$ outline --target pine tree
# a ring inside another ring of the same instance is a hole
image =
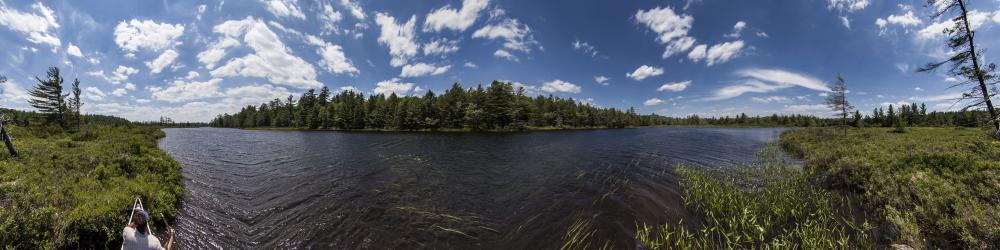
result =
[[[66,128],[67,126],[65,115],[66,108],[65,97],[62,93],[63,88],[62,85],[64,81],[57,67],[50,67],[47,73],[47,79],[44,80],[35,76],[38,83],[33,89],[29,90],[31,97],[28,101],[31,106],[37,109],[42,113],[46,114],[48,118],[47,122],[57,122],[61,127]]]
[[[934,6],[939,9],[931,16],[936,18],[949,12],[958,12],[958,16],[952,18],[953,26],[943,30],[945,34],[950,36],[947,44],[956,54],[943,61],[930,63],[918,69],[918,72],[927,72],[932,71],[950,62],[951,66],[947,74],[965,80],[954,85],[967,87],[961,99],[973,101],[964,108],[984,106],[990,115],[990,122],[993,123],[996,135],[1000,135],[1000,121],[991,100],[994,94],[990,93],[989,86],[995,86],[997,82],[996,64],[983,62],[982,54],[983,50],[977,50],[974,40],[976,34],[969,22],[969,12],[966,5],[966,0],[927,0],[929,6]]]
[[[71,103],[70,103],[77,128],[78,130],[82,125],[82,115],[81,110],[83,103],[81,99],[81,94],[82,92],[79,85],[80,81],[75,78],[72,84],[72,91],[71,89],[72,96]]]
[[[847,117],[853,108],[848,101],[846,97],[847,90],[844,78],[838,73],[837,80],[826,98],[825,103],[830,109],[834,111],[834,115],[841,118],[841,125],[843,128],[846,136],[847,130]]]

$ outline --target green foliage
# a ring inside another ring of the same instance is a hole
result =
[[[810,181],[809,174],[798,167],[786,162],[777,147],[768,147],[759,154],[757,163],[746,167],[724,169],[678,166],[677,171],[680,177],[685,207],[699,216],[693,228],[683,222],[653,226],[640,225],[637,229],[636,240],[648,249],[715,249],[738,248],[843,249],[862,249],[874,247],[873,228],[851,209],[852,199],[826,190]]]
[[[862,197],[863,208],[881,223],[880,232],[891,241],[905,244],[918,248],[952,248],[995,249],[1000,247],[1000,178],[1000,143],[994,142],[984,130],[961,128],[909,128],[906,133],[890,133],[891,129],[871,128],[843,136],[826,129],[804,129],[788,131],[781,136],[782,147],[804,159],[808,168],[816,177],[832,189],[855,194]]]
[[[569,98],[546,96],[528,97],[523,88],[514,88],[513,83],[494,81],[487,87],[479,86],[466,90],[456,83],[441,96],[429,91],[422,96],[404,96],[376,94],[366,97],[359,93],[348,91],[333,94],[322,88],[317,96],[314,90],[309,90],[296,101],[291,95],[285,100],[276,99],[258,106],[248,106],[234,114],[223,114],[216,117],[210,124],[217,127],[253,128],[258,127],[286,127],[306,129],[431,130],[445,129],[452,130],[489,130],[512,131],[543,128],[614,128],[669,125],[767,126],[816,126],[831,123],[832,120],[800,115],[752,117],[742,114],[738,117],[702,118],[694,115],[682,118],[667,117],[654,114],[640,116],[633,107],[626,110],[598,107]]]
[[[60,75],[60,70],[56,67],[50,67],[47,72],[47,79],[43,79],[36,77],[38,84],[32,89],[28,91],[31,97],[27,100],[31,106],[37,109],[41,112],[47,115],[49,122],[56,122],[65,129],[67,125],[65,114],[67,110],[67,106],[65,102],[65,96],[62,94],[64,78]]]
[[[59,129],[52,130],[42,126],[25,127],[13,125],[8,127],[16,138],[14,142],[22,156],[18,158],[12,158],[4,152],[0,156],[0,245],[16,248],[32,249],[73,248],[113,248],[120,244],[120,233],[127,220],[128,209],[136,195],[140,196],[153,215],[161,213],[173,219],[183,191],[180,165],[157,148],[156,140],[164,136],[162,131],[144,127],[97,125],[83,126],[78,132],[66,133]],[[153,225],[161,225],[165,218],[154,216]]]

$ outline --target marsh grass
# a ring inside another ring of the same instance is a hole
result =
[[[640,247],[651,249],[713,249],[736,248],[859,249],[874,248],[873,227],[851,208],[852,199],[826,190],[812,182],[810,175],[799,167],[789,163],[775,145],[760,151],[757,163],[744,167],[720,168],[678,166],[676,171],[680,178],[683,191],[684,206],[696,214],[698,222],[693,227],[688,223],[637,226],[636,240]]]
[[[904,244],[917,248],[942,248],[997,249],[1000,245],[1000,144],[991,139],[989,131],[969,128],[907,128],[905,133],[896,133],[890,128],[868,128],[849,132],[847,136],[825,129],[804,129],[788,131],[781,136],[782,147],[804,160],[809,171],[828,188],[854,194],[862,198],[862,207],[879,221],[880,241],[893,244]]]
[[[14,249],[93,248],[115,248],[120,242],[121,231],[126,222],[132,200],[137,196],[142,197],[146,207],[154,215],[163,214],[169,218],[175,218],[177,205],[183,192],[180,165],[156,147],[156,140],[164,136],[163,131],[126,125],[118,126],[93,125],[84,127],[77,132],[67,133],[55,128],[35,126],[29,128],[10,126],[15,145],[21,153],[21,158],[12,158],[5,151],[0,154],[0,245]],[[164,218],[152,217],[153,226],[162,225]]]

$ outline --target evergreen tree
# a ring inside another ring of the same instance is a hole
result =
[[[49,122],[57,122],[61,127],[66,128],[67,124],[65,117],[65,112],[67,107],[65,101],[65,97],[62,93],[63,88],[62,85],[64,81],[57,67],[50,67],[47,73],[47,79],[44,80],[35,76],[38,83],[33,89],[29,90],[31,97],[28,101],[31,106],[37,109],[42,113],[46,114]]]
[[[826,98],[825,103],[830,109],[834,111],[834,115],[841,118],[841,125],[843,128],[846,136],[847,130],[847,117],[853,108],[848,101],[846,97],[847,90],[844,78],[838,73],[837,80]]]
[[[983,49],[977,50],[974,40],[975,34],[969,20],[969,12],[966,5],[966,0],[927,0],[929,6],[933,6],[937,8],[932,17],[936,18],[951,12],[957,12],[957,16],[951,19],[953,23],[951,27],[944,29],[944,33],[949,36],[947,46],[958,53],[943,61],[930,63],[918,69],[919,72],[928,72],[950,63],[951,67],[947,74],[954,77],[965,79],[954,86],[963,86],[967,87],[961,99],[974,100],[964,108],[984,106],[989,113],[991,122],[994,126],[995,134],[1000,136],[1000,120],[991,100],[993,96],[989,91],[991,86],[995,86],[997,82],[996,64],[984,62],[982,57]]]
[[[72,84],[72,88],[71,92],[72,94],[72,98],[70,103],[77,129],[79,129],[82,124],[82,116],[81,110],[83,103],[81,99],[81,94],[82,92],[79,86],[80,82],[79,80],[75,78]]]

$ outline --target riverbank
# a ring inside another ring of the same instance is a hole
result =
[[[474,130],[466,128],[460,129],[449,128],[427,129],[414,129],[410,130],[388,129],[365,128],[363,129],[345,129],[329,128],[317,129],[301,128],[279,127],[263,127],[241,128],[247,130],[281,131],[328,131],[351,132],[430,132],[453,133],[466,133],[470,132],[485,133],[525,132],[544,131],[578,130],[620,129],[641,128],[645,127],[634,127],[612,128],[596,126],[590,127],[554,127],[552,126],[538,127],[527,126],[522,130],[503,129],[481,130]]]
[[[658,225],[638,225],[636,240],[650,249],[700,248],[752,248],[759,247],[843,249],[885,247],[891,245],[904,245],[916,248],[945,248],[990,249],[1000,245],[1000,159],[1000,143],[994,142],[986,131],[966,128],[907,128],[903,134],[887,128],[850,129],[845,136],[841,130],[825,128],[788,130],[779,137],[781,148],[792,155],[804,160],[804,168],[791,165],[776,155],[777,147],[766,148],[759,157],[757,164],[738,169],[704,167],[694,168],[680,166],[676,169],[683,191],[684,208],[700,216],[699,222]]]
[[[121,231],[127,220],[130,206],[135,196],[141,196],[152,217],[153,225],[162,225],[161,213],[172,219],[176,214],[176,208],[183,193],[180,165],[157,147],[157,139],[164,137],[164,133],[157,129],[125,125],[121,126],[89,125],[82,128],[79,132],[67,133],[57,129],[46,129],[39,126],[23,127],[9,126],[15,145],[22,156],[13,159],[5,150],[0,156],[0,245],[17,249],[87,248],[118,248]]]

